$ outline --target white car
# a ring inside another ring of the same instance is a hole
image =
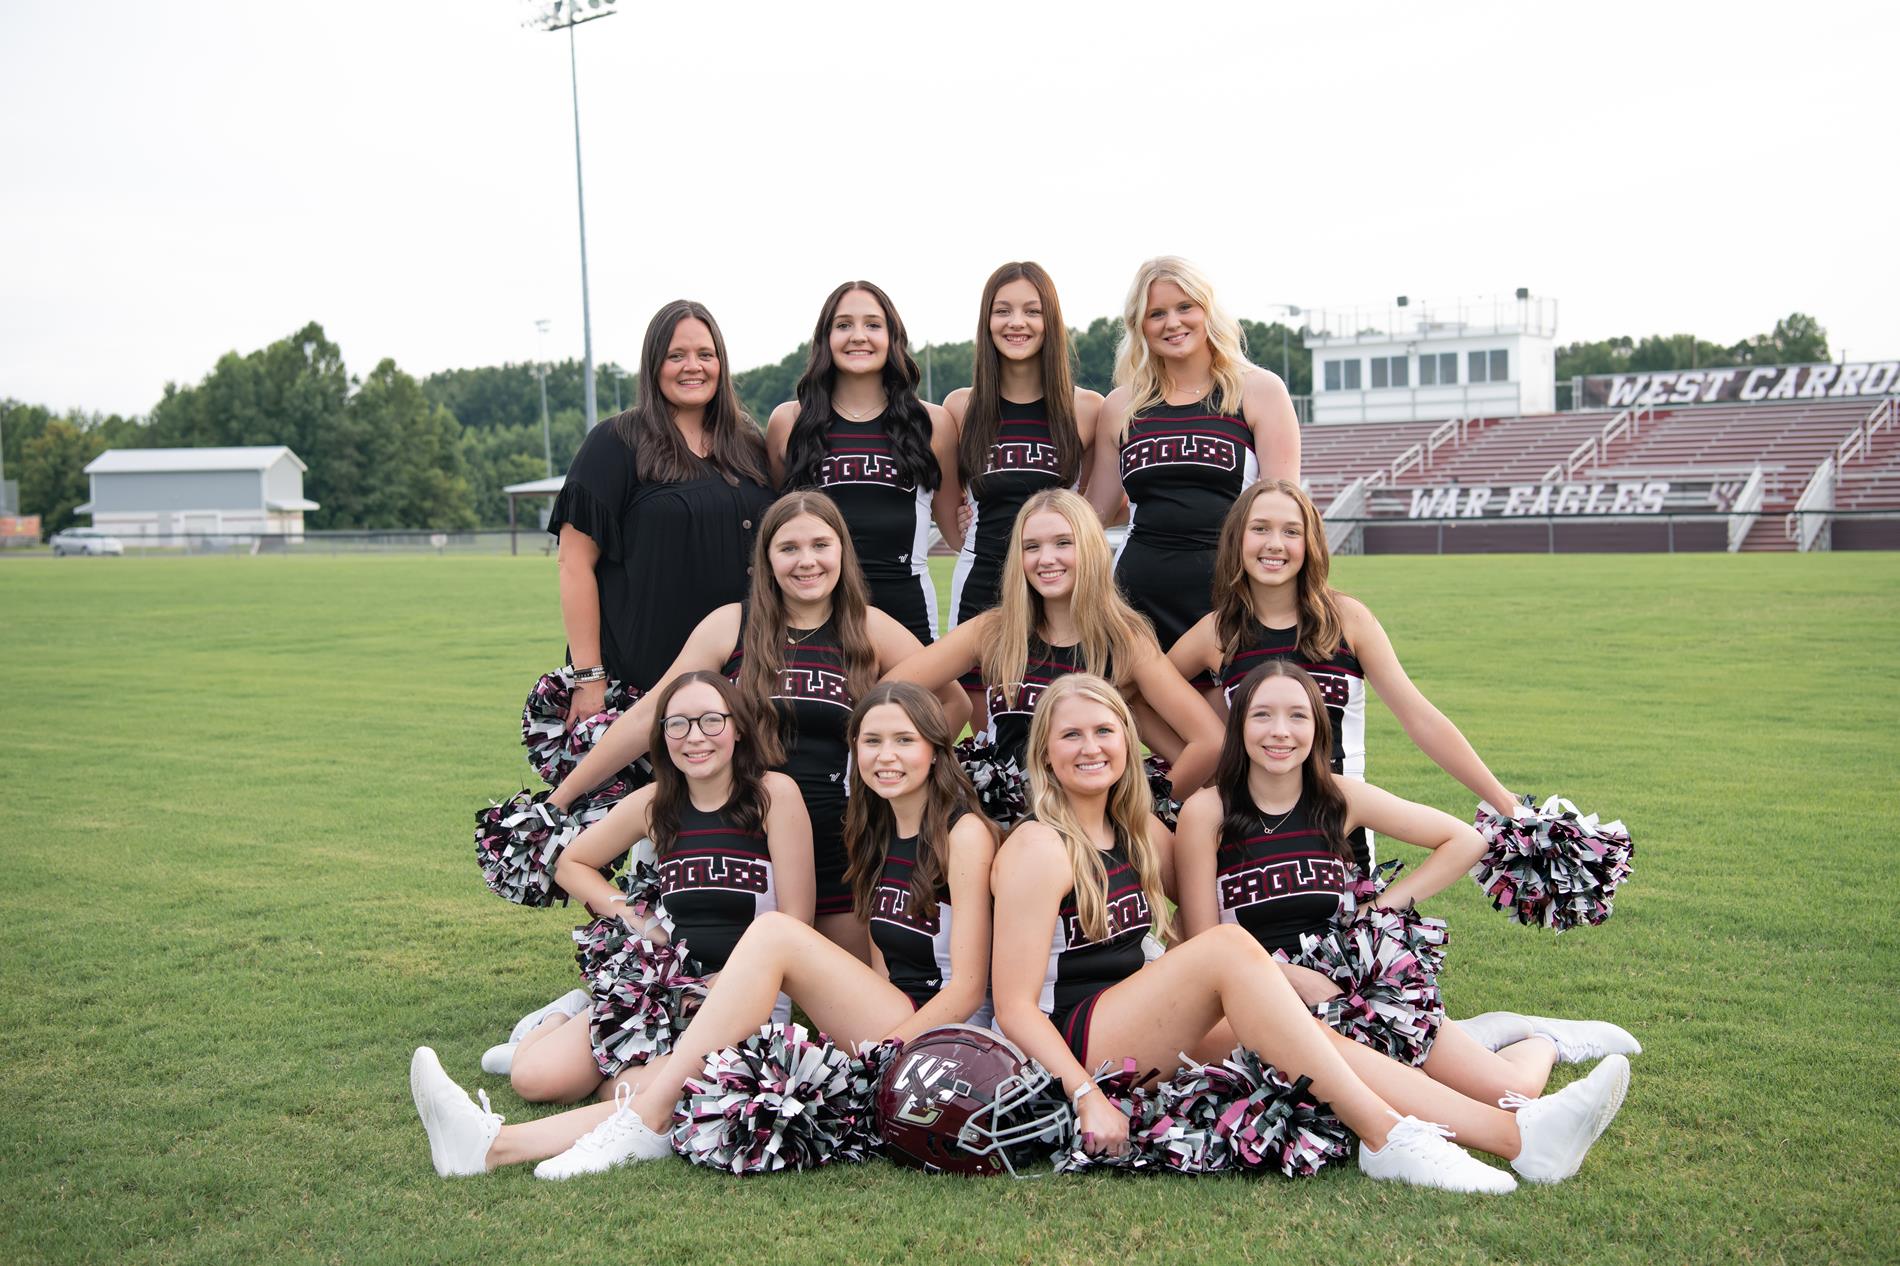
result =
[[[95,529],[83,528],[72,528],[54,535],[50,541],[55,557],[69,554],[86,555],[108,555],[121,556],[125,553],[123,544],[118,538],[107,535]]]

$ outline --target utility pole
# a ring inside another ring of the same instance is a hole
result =
[[[537,319],[534,323],[541,336],[539,354],[537,361],[537,374],[539,379],[544,442],[545,472],[548,477],[552,477],[551,436],[546,380],[545,337],[551,323],[546,319]]]

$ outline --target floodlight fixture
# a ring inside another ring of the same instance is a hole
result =
[[[1518,287],[1515,292],[1515,298],[1521,301],[1530,299],[1530,291],[1528,287]]]

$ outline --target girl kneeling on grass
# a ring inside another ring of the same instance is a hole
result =
[[[625,898],[599,871],[643,837],[654,841],[660,878],[659,926],[632,929],[657,943],[675,943],[688,955],[687,970],[698,978],[716,975],[754,919],[777,912],[790,921],[810,922],[813,904],[810,824],[796,785],[783,774],[767,772],[752,733],[768,722],[719,674],[698,672],[675,677],[657,694],[651,746],[665,758],[655,762],[655,782],[629,796],[564,850],[555,873],[557,882],[597,916],[613,914]],[[576,1102],[600,1090],[607,1078],[628,1074],[595,1032],[591,1007],[571,1017],[557,1005],[522,1039],[512,1056],[512,1080],[517,1092],[530,1101]],[[450,1083],[430,1047],[417,1050],[410,1075],[419,1111],[434,1140],[437,1102]],[[445,1164],[443,1152],[432,1143],[438,1169]]]
[[[1005,1034],[1062,1081],[1076,1108],[1086,1151],[1118,1154],[1126,1148],[1129,1118],[1095,1089],[1088,1069],[1132,1058],[1140,1069],[1175,1070],[1187,1056],[1217,1061],[1242,1044],[1292,1078],[1310,1077],[1314,1093],[1361,1139],[1359,1164],[1367,1176],[1463,1191],[1504,1192],[1516,1187],[1511,1175],[1485,1165],[1446,1140],[1453,1137],[1510,1161],[1519,1174],[1536,1181],[1558,1181],[1575,1172],[1585,1153],[1619,1108],[1629,1079],[1627,1059],[1609,1056],[1587,1079],[1513,1113],[1477,1101],[1334,1033],[1312,1016],[1269,953],[1240,926],[1216,926],[1145,964],[1141,942],[1152,926],[1164,931],[1172,840],[1149,811],[1149,794],[1132,757],[1132,718],[1124,700],[1101,678],[1073,673],[1048,687],[1032,722],[1028,755],[1037,816],[1014,831],[998,853],[991,882],[996,898],[992,978],[997,1020]]]
[[[1249,673],[1231,693],[1225,743],[1213,786],[1194,795],[1181,810],[1174,850],[1182,919],[1190,939],[1224,924],[1238,924],[1266,950],[1298,954],[1303,935],[1324,936],[1340,906],[1353,856],[1348,840],[1353,829],[1364,826],[1432,851],[1427,861],[1373,899],[1378,908],[1399,909],[1434,896],[1468,870],[1485,849],[1477,830],[1432,807],[1416,804],[1328,768],[1331,722],[1314,678],[1286,660],[1271,659]],[[1431,1078],[1482,1102],[1541,1095],[1555,1056],[1577,1059],[1641,1052],[1633,1037],[1614,1024],[1530,1017],[1501,1012],[1491,1015],[1548,1041],[1517,1041],[1495,1053],[1454,1023],[1442,1026],[1420,1068]],[[1282,969],[1307,1004],[1336,996],[1340,991],[1324,974],[1288,963]]]
[[[762,915],[738,942],[701,1008],[667,1057],[620,1077],[613,1100],[530,1123],[505,1127],[438,1071],[416,1093],[439,1174],[473,1174],[504,1164],[540,1160],[537,1177],[563,1178],[671,1154],[668,1132],[686,1080],[700,1073],[709,1054],[739,1041],[769,1019],[780,991],[788,992],[830,1038],[850,1048],[890,1038],[908,1040],[933,1028],[984,1016],[990,934],[989,872],[995,849],[993,827],[973,808],[974,794],[951,749],[953,733],[938,701],[916,686],[886,683],[869,692],[852,716],[853,782],[846,833],[851,857],[849,880],[856,908],[870,923],[882,970],[874,970],[806,925],[783,915]]]

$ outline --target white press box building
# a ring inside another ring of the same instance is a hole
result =
[[[1521,416],[1555,411],[1554,361],[1557,301],[1520,290],[1515,296],[1411,301],[1402,297],[1387,307],[1316,310],[1301,315],[1309,331],[1303,339],[1313,358],[1312,423],[1317,424]]]
[[[197,535],[262,535],[302,537],[304,513],[321,508],[302,494],[305,464],[286,445],[232,447],[113,449],[103,453],[83,468],[90,479],[91,498],[76,511],[91,516],[94,527],[117,536],[162,541]]]

